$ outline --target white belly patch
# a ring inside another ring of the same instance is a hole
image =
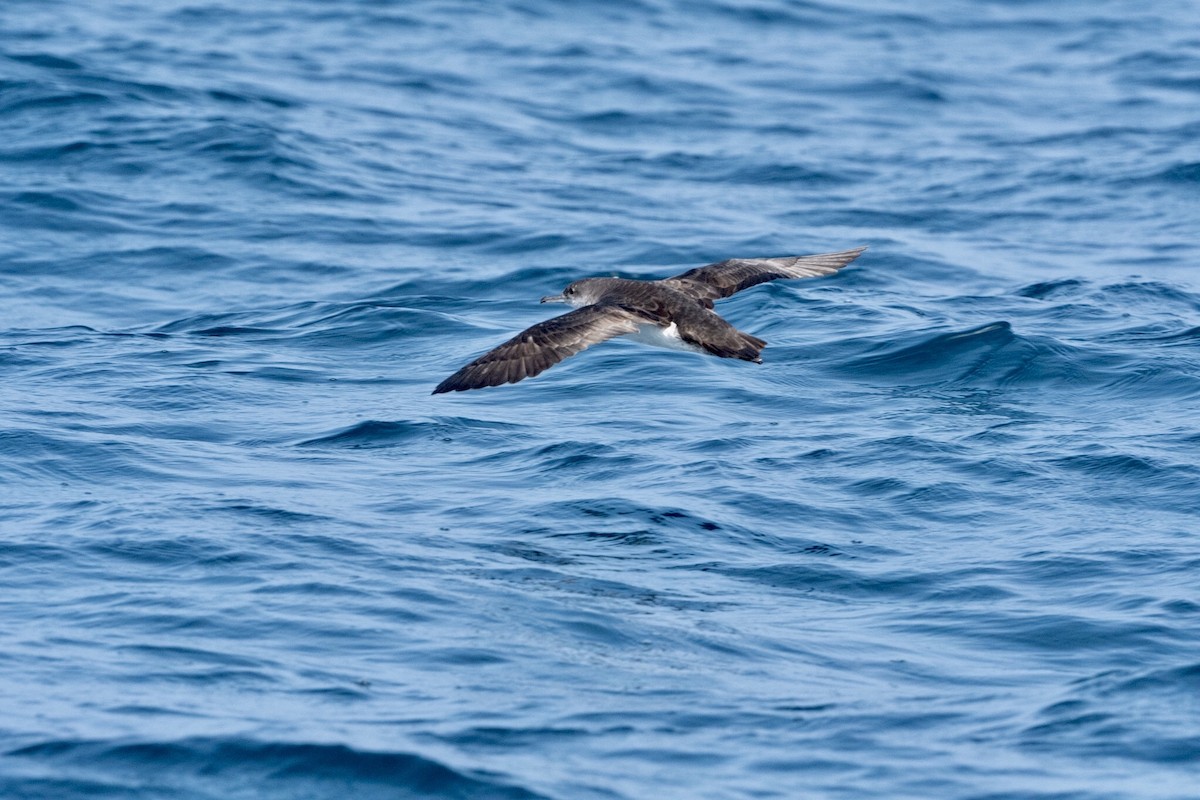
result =
[[[653,346],[692,352],[705,352],[701,348],[684,341],[680,336],[677,325],[673,322],[664,327],[649,323],[640,325],[638,332],[627,335],[629,339]]]

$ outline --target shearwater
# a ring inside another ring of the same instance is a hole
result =
[[[793,257],[732,259],[696,268],[662,280],[637,280],[612,277],[592,277],[573,282],[559,295],[543,297],[541,303],[561,302],[576,306],[575,310],[534,325],[463,367],[438,385],[432,394],[469,390],[512,383],[537,374],[592,345],[624,335],[644,343],[761,363],[761,353],[766,341],[736,329],[713,310],[713,302],[763,282],[831,275],[850,263],[867,248],[863,246],[841,252]]]

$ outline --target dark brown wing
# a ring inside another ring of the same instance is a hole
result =
[[[796,279],[830,275],[853,261],[867,248],[863,246],[840,252],[796,257],[733,259],[696,268],[662,281],[672,287],[703,300],[711,301],[731,296],[737,292],[761,283],[781,279]]]
[[[513,383],[538,374],[557,363],[593,345],[617,336],[637,332],[640,317],[625,309],[608,305],[589,305],[534,325],[465,366],[436,387],[433,394],[474,389]]]

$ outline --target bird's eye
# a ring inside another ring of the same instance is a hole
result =
[[[574,289],[573,287],[568,287],[564,290],[564,294],[569,295],[573,294],[575,290]]]

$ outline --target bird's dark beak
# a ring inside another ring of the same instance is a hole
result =
[[[542,303],[566,303],[566,296],[559,294],[561,295],[548,296],[542,297],[540,301]]]

